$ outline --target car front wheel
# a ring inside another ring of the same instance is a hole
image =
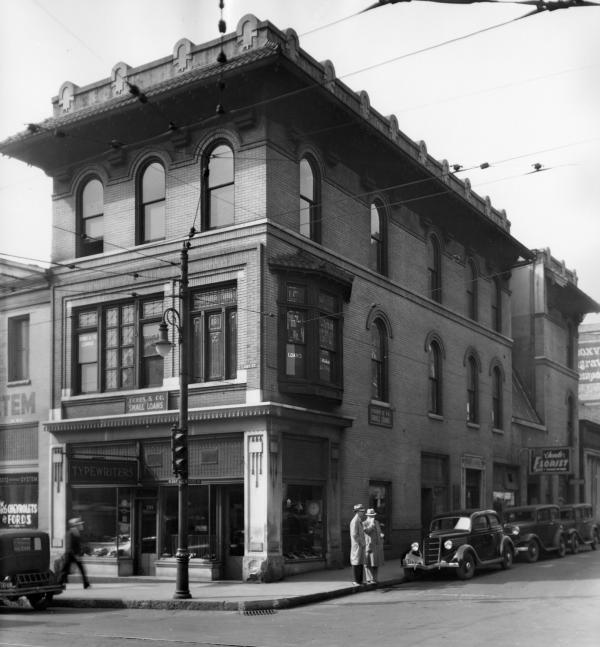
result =
[[[529,563],[535,563],[539,558],[540,551],[538,543],[534,540],[530,540],[527,546],[527,552],[525,553],[526,559]]]
[[[51,602],[53,597],[53,594],[34,594],[27,596],[27,598],[31,606],[34,610],[41,611],[45,610]]]
[[[501,565],[502,569],[506,570],[512,567],[514,560],[514,554],[512,548],[505,546],[502,552],[502,558]]]
[[[466,553],[459,562],[459,566],[457,570],[457,577],[462,580],[466,580],[470,579],[474,576],[475,570],[475,562],[472,553]]]
[[[570,544],[570,549],[572,554],[577,554],[579,551],[580,547],[580,543],[578,538],[575,534],[571,537]]]

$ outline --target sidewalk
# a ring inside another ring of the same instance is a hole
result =
[[[91,578],[91,588],[84,590],[79,576],[71,575],[65,592],[55,597],[52,606],[57,607],[102,608],[126,608],[239,611],[244,613],[263,612],[294,607],[401,583],[404,577],[400,558],[388,562],[379,569],[378,585],[352,586],[352,570],[349,566],[342,569],[318,571],[288,577],[281,581],[272,583],[248,583],[237,581],[191,582],[189,587],[192,598],[187,600],[173,599],[176,583],[171,579],[162,579],[151,577]]]

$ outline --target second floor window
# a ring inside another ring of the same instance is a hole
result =
[[[220,286],[216,286],[192,293],[192,319],[193,341],[191,382],[216,381],[235,378],[237,374],[237,286],[230,284]]]
[[[304,236],[320,243],[320,224],[318,202],[318,191],[317,176],[313,165],[306,157],[300,160],[300,233]]]
[[[228,144],[218,144],[206,158],[204,164],[205,192],[204,229],[211,229],[228,226],[234,224],[234,160],[233,151]]]
[[[86,182],[79,196],[78,209],[78,230],[79,240],[77,254],[79,256],[86,256],[103,252],[104,222],[104,191],[102,183],[96,177]]]
[[[283,336],[283,346],[282,351],[284,359],[282,372],[288,384],[294,383],[298,385],[310,383],[337,387],[341,386],[342,377],[341,356],[341,300],[337,294],[326,290],[317,282],[286,281],[284,285],[283,303],[281,305]]]
[[[442,415],[442,389],[441,366],[442,363],[440,346],[436,340],[430,342],[428,354],[429,374],[429,413],[438,415]]]
[[[497,429],[503,429],[503,408],[502,373],[499,367],[495,366],[492,372],[492,426]]]
[[[371,327],[371,397],[376,400],[383,401],[387,401],[387,341],[383,325],[379,320],[375,320]]]
[[[126,390],[163,385],[163,360],[155,349],[163,308],[162,297],[93,307],[77,311],[74,315],[74,345],[75,391],[82,394],[103,391]]]
[[[139,192],[139,217],[140,229],[138,242],[142,243],[165,239],[165,169],[159,162],[152,162],[143,170]]]
[[[8,321],[8,381],[17,381],[26,380],[30,378],[29,369],[30,321],[28,315],[24,316],[9,318]]]
[[[479,373],[477,361],[473,356],[469,356],[467,360],[467,422],[472,423],[479,423],[479,382],[478,373]]]

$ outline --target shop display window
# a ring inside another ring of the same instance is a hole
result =
[[[188,550],[190,554],[190,559],[200,559],[214,561],[218,559],[216,535],[216,507],[214,499],[213,490],[210,485],[188,486]],[[178,546],[178,487],[167,487],[162,489],[164,517],[161,541],[161,558],[175,557]]]
[[[323,559],[325,550],[324,541],[324,533],[325,521],[323,501],[323,487],[319,485],[284,484],[282,527],[282,541],[285,560],[300,560]]]
[[[85,524],[82,534],[83,551],[85,555],[102,558],[131,557],[131,499],[130,488],[72,488],[72,516],[78,516],[82,518]]]

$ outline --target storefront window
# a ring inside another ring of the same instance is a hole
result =
[[[282,538],[284,557],[289,560],[323,559],[325,550],[324,541],[324,531],[325,523],[324,510],[323,487],[319,485],[306,485],[284,484]]]
[[[188,549],[191,559],[201,559],[213,561],[217,559],[216,524],[216,509],[213,490],[209,484],[204,486],[189,486],[188,491]],[[178,489],[174,487],[167,487],[162,490],[163,496],[164,523],[162,529],[161,557],[175,557],[178,546]]]
[[[25,528],[36,529],[38,525],[38,473],[23,473],[21,474],[6,474],[0,475],[0,528]]]
[[[72,515],[81,517],[85,524],[82,536],[84,554],[93,557],[104,557],[108,558],[123,557],[131,557],[131,496],[129,488],[72,488]]]

